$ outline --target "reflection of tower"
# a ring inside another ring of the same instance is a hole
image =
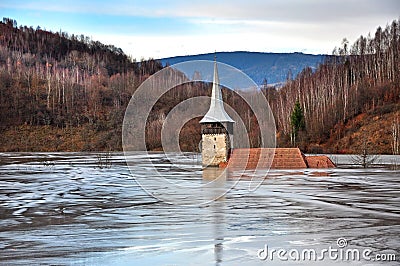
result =
[[[234,121],[232,119],[226,112],[223,105],[222,94],[220,86],[216,59],[214,65],[214,70],[213,83],[210,108],[206,114],[200,121],[202,125],[202,162],[203,166],[219,166],[220,163],[227,162],[233,138],[233,125]]]
[[[225,194],[228,190],[225,182],[228,178],[229,173],[225,167],[225,169],[213,167],[209,167],[202,170],[203,176],[203,180],[207,182],[205,185],[206,190],[204,190],[206,198],[209,202],[213,201],[208,209],[210,210],[211,222],[212,228],[210,228],[213,234],[214,244],[214,255],[215,265],[218,266],[222,264],[223,260],[223,253],[224,233],[226,225],[225,216]]]
[[[221,264],[223,260],[223,253],[224,231],[225,224],[224,213],[224,203],[223,198],[222,200],[214,202],[213,206],[213,210],[214,238],[214,253],[215,265],[217,266],[221,265]]]

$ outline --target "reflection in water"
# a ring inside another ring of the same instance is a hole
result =
[[[203,169],[202,174],[203,180],[206,181],[214,183],[220,183],[216,185],[213,187],[222,187],[225,183],[228,178],[228,175],[229,173],[227,169],[216,167],[208,167]]]
[[[225,200],[224,196],[220,196],[226,187],[225,183],[228,178],[229,172],[225,169],[214,167],[209,167],[204,169],[203,170],[203,181],[208,182],[207,186],[210,197],[214,199],[217,198],[217,200],[211,203],[211,209],[213,221],[214,252],[215,265],[221,265],[223,258],[223,250],[224,232],[225,218],[224,216]]]
[[[223,209],[224,211],[224,199],[220,199],[222,200],[217,201],[212,205],[213,219],[214,233],[213,231],[215,241],[214,248],[215,265],[219,265],[222,263],[223,259],[223,251],[224,231],[225,219]]]
[[[250,179],[243,179],[238,182],[222,169],[212,168],[201,171],[201,166],[193,166],[193,159],[176,158],[177,168],[172,168],[162,155],[154,153],[151,164],[141,154],[133,154],[130,158],[136,175],[142,175],[151,191],[176,202],[207,202],[206,204],[185,206],[167,204],[150,196],[138,185],[126,165],[124,156],[115,153],[111,158],[111,168],[98,168],[96,154],[74,153],[2,153],[0,159],[0,264],[11,265],[43,264],[56,265],[267,265],[269,261],[259,261],[256,252],[266,244],[271,248],[295,249],[336,247],[338,237],[347,238],[350,248],[371,249],[375,252],[400,254],[400,243],[397,237],[400,233],[400,171],[386,168],[364,169],[337,168],[329,170],[329,175],[322,175],[322,170],[309,169],[301,170],[270,171],[260,187],[255,192],[249,192]],[[149,169],[155,165],[164,179],[156,178]],[[178,189],[172,189],[164,180],[183,185]],[[289,262],[273,261],[272,265],[285,265]],[[316,265],[339,265],[324,261]],[[364,265],[367,261],[358,261],[350,265]]]

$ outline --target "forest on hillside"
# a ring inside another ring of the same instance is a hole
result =
[[[347,40],[343,39],[342,46],[333,50],[335,56],[331,57],[314,71],[307,67],[293,80],[289,80],[281,90],[267,90],[267,96],[273,109],[278,129],[284,137],[290,136],[291,130],[290,117],[292,110],[286,106],[294,106],[296,101],[299,101],[304,111],[305,123],[305,130],[301,133],[299,145],[306,150],[310,150],[308,143],[319,144],[329,142],[330,152],[336,152],[347,149],[353,143],[346,143],[337,148],[335,141],[341,139],[346,132],[346,126],[349,127],[348,122],[360,114],[370,114],[366,119],[379,118],[388,113],[395,113],[393,121],[382,121],[381,126],[386,126],[386,131],[376,137],[383,139],[388,143],[381,142],[377,139],[372,138],[373,132],[364,132],[362,136],[357,136],[359,142],[370,142],[372,146],[386,146],[382,151],[379,147],[371,148],[378,152],[399,153],[400,83],[400,27],[398,19],[394,21],[384,29],[378,27],[374,35],[360,36],[351,46]],[[353,131],[357,130],[357,125],[350,127]]]
[[[111,45],[106,45],[82,35],[70,35],[64,32],[51,32],[37,28],[18,26],[15,20],[4,18],[0,25],[0,151],[68,151],[121,150],[121,130],[123,117],[130,98],[143,81],[163,67],[159,61],[151,59],[137,62],[124,54],[122,50]],[[265,94],[273,111],[278,132],[278,146],[300,146],[305,152],[354,152],[353,146],[358,146],[360,141],[365,141],[381,147],[377,152],[386,153],[399,153],[400,83],[399,63],[400,42],[400,22],[396,20],[383,29],[379,26],[374,35],[362,36],[351,46],[345,38],[340,48],[335,49],[334,55],[316,69],[306,68],[295,79],[289,79],[283,87],[277,88],[265,85],[261,92]],[[161,150],[160,131],[165,117],[176,104],[192,96],[210,95],[211,83],[196,83],[171,90],[158,101],[148,119],[146,136],[147,148],[153,150]],[[224,100],[242,113],[242,118],[250,130],[251,146],[259,146],[259,129],[250,108],[232,90],[223,90]],[[183,150],[197,151],[201,133],[197,118],[187,123],[180,133],[180,142]],[[297,101],[304,115],[304,125],[293,142],[293,129],[290,118]],[[385,130],[376,136],[367,130],[362,134],[358,133],[371,118],[377,120]]]
[[[82,35],[69,35],[63,31],[54,33],[37,28],[22,26],[18,27],[15,20],[4,18],[0,26],[0,118],[3,135],[1,142],[2,150],[88,150],[121,149],[121,127],[125,109],[135,89],[148,77],[162,68],[161,64],[154,60],[147,60],[138,63],[126,56],[121,49],[95,41]]]

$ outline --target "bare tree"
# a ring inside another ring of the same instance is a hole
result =
[[[392,125],[392,151],[393,155],[398,155],[400,150],[400,128],[399,117],[396,117]]]
[[[372,154],[370,146],[367,142],[368,141],[364,140],[362,146],[358,149],[357,153],[351,156],[351,160],[353,164],[357,165],[361,165],[363,168],[367,168],[372,166],[373,164],[377,162],[380,156]]]

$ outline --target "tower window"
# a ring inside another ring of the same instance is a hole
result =
[[[214,150],[216,148],[215,144],[214,146]]]
[[[214,141],[216,141],[216,137],[214,137]]]

